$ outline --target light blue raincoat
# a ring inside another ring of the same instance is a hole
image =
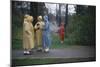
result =
[[[51,38],[50,31],[51,33],[50,28],[50,24],[48,20],[48,16],[46,14],[44,17],[44,21],[45,25],[43,31],[43,37],[41,38],[43,38],[42,42],[43,46],[43,48],[50,48],[51,42]]]

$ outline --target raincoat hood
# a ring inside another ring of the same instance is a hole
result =
[[[48,22],[48,16],[44,16],[44,21],[47,22]]]

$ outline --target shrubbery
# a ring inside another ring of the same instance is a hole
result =
[[[68,44],[72,44],[83,45],[95,45],[95,18],[92,17],[87,15],[83,16],[79,15],[73,15],[75,16],[71,16],[70,15],[69,20],[66,32],[67,40]]]

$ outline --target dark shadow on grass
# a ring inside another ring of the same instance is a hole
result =
[[[67,63],[72,63],[79,62],[83,62],[96,61],[96,58],[94,57],[90,57],[86,58],[47,58],[41,59],[43,58],[39,59],[27,59],[29,58],[25,59],[12,59],[12,66],[22,66],[35,65],[39,65],[50,64],[54,64]]]

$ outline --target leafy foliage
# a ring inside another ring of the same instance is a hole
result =
[[[73,15],[75,16],[71,16],[69,19],[69,21],[67,29],[67,37],[69,38],[66,38],[70,40],[68,41],[72,44],[76,44],[85,45],[95,45],[95,22],[94,17],[89,16],[87,15],[83,16],[79,15]]]

